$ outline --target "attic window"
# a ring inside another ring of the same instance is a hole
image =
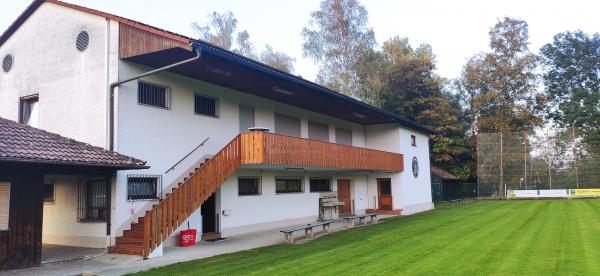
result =
[[[14,60],[12,55],[9,54],[5,56],[2,63],[2,67],[4,72],[7,73],[12,69],[13,64]]]
[[[85,51],[88,48],[89,44],[89,35],[87,31],[81,31],[78,35],[76,41],[76,48],[81,52]]]

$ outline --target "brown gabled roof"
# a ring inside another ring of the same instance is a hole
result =
[[[35,128],[6,119],[0,117],[0,162],[18,162],[48,164],[99,167],[119,169],[137,169],[148,168],[145,161],[143,161],[98,147],[94,146],[39,129]]]
[[[89,8],[56,0],[34,0],[25,10],[8,28],[0,37],[0,47],[43,3],[47,2],[85,12],[103,17],[146,31],[168,38],[184,43],[189,43],[192,39],[183,35],[157,28],[137,21],[132,20],[112,14]]]
[[[460,179],[458,178],[449,172],[444,170],[440,168],[435,166],[431,166],[431,173],[445,180],[456,180]]]

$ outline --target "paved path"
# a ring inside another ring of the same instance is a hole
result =
[[[43,264],[42,266],[38,267],[0,272],[0,275],[21,275],[25,276],[36,275],[79,275],[83,273],[89,273],[99,275],[123,275],[121,274],[141,271],[156,267],[163,266],[175,263],[205,258],[218,255],[252,249],[260,247],[268,246],[282,243],[283,235],[279,232],[280,228],[258,232],[250,233],[228,237],[228,240],[216,242],[201,242],[193,246],[183,248],[179,247],[167,247],[164,252],[164,256],[147,260],[143,260],[138,256],[134,256],[114,254],[107,254],[93,258]],[[330,232],[340,231],[345,229],[345,222],[340,221],[331,225]],[[303,236],[303,231],[294,233],[298,243],[308,242],[310,239],[298,238]],[[322,236],[320,227],[315,229],[315,238]]]

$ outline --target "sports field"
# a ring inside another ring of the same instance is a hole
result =
[[[360,227],[328,235],[307,244],[290,246],[274,246],[172,265],[152,270],[143,274],[164,275],[237,275],[241,274],[278,275],[332,275],[337,273],[350,274],[552,274],[569,274],[600,275],[600,200],[534,200],[528,201],[483,201],[461,206],[438,206],[437,210],[412,216],[386,220],[382,223],[366,227]]]

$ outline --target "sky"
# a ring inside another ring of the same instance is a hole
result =
[[[600,31],[600,19],[598,15],[600,8],[600,1],[571,0],[567,1],[548,0],[544,1],[508,0],[484,1],[456,0],[452,1],[436,0],[403,1],[397,0],[361,0],[369,14],[369,25],[374,29],[378,44],[382,45],[384,41],[394,36],[408,37],[413,47],[425,43],[431,45],[436,56],[438,74],[449,79],[458,77],[467,59],[480,52],[487,51],[489,40],[488,33],[491,27],[500,19],[507,16],[525,20],[529,25],[530,49],[535,52],[543,45],[550,42],[555,34],[563,31],[579,29],[590,34]],[[295,58],[295,73],[307,79],[315,80],[319,68],[312,60],[303,57],[301,30],[308,25],[311,12],[318,9],[320,0],[283,1],[279,0],[254,0],[250,1],[234,0],[171,0],[167,1],[151,0],[65,0],[68,2],[111,13],[185,35],[196,37],[191,27],[191,22],[206,23],[208,14],[214,11],[221,13],[230,10],[238,20],[238,30],[248,30],[252,41],[259,50],[266,44]],[[26,0],[5,0],[0,11],[0,28],[3,32],[32,1]]]

